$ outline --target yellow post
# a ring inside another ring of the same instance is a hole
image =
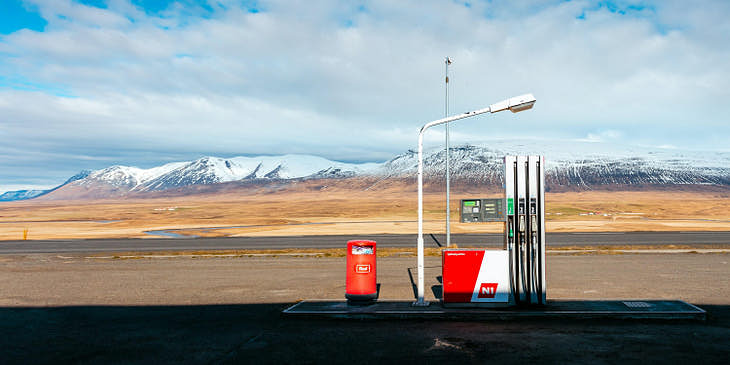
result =
[[[25,228],[23,232],[23,240],[27,240],[28,230],[28,228]]]

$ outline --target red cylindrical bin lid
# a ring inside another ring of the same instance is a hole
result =
[[[377,244],[376,243],[375,241],[367,240],[351,240],[346,243],[349,245],[357,245],[364,246],[369,245],[373,246]]]
[[[347,242],[347,255],[371,255],[375,254],[376,246],[376,242],[369,240],[352,240]]]

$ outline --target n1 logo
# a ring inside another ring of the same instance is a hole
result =
[[[369,273],[370,271],[370,265],[368,264],[357,264],[355,267],[355,272],[358,273]]]
[[[498,283],[482,283],[479,290],[477,297],[478,298],[494,298],[496,294]]]

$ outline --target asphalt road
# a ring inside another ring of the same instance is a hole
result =
[[[379,247],[416,247],[416,235],[378,235],[343,236],[345,235],[328,236],[243,237],[220,238],[162,239],[113,239],[18,241],[0,241],[0,255],[7,254],[98,252],[163,251],[202,250],[280,249],[313,248],[343,248],[347,241],[353,239],[369,239],[377,241]],[[605,232],[583,233],[547,233],[548,246],[642,245],[686,245],[693,246],[716,245],[730,245],[730,231],[719,232]],[[467,246],[502,247],[502,234],[454,234],[451,241],[462,247]],[[443,235],[426,235],[426,247],[436,247],[445,240]]]

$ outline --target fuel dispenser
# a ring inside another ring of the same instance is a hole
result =
[[[448,306],[472,306],[503,307],[515,305],[542,305],[546,303],[545,259],[544,182],[544,158],[540,156],[506,156],[504,160],[505,217],[504,242],[505,250],[463,249],[447,249],[442,252],[443,305]]]
[[[505,240],[509,256],[512,295],[515,299],[516,304],[545,304],[546,299],[545,262],[544,183],[544,158],[540,156],[505,156],[505,196],[507,207],[505,235]]]

